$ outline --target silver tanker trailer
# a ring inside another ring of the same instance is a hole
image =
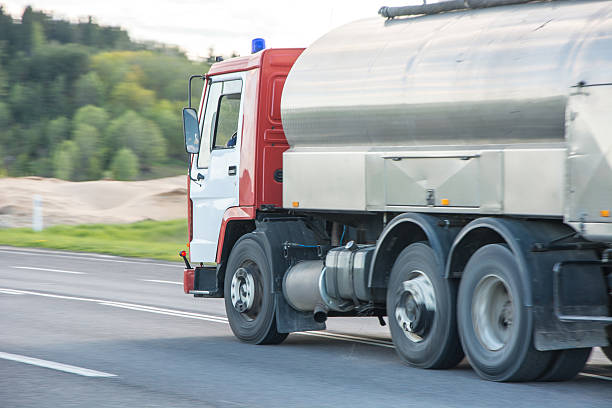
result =
[[[465,355],[481,377],[497,381],[560,380],[573,378],[583,367],[593,347],[600,346],[611,356],[612,216],[612,4],[608,1],[570,1],[470,0],[401,8],[382,8],[382,17],[361,20],[331,31],[302,52],[291,68],[282,91],[282,128],[289,146],[282,158],[282,207],[260,206],[243,233],[235,233],[226,254],[211,272],[223,286],[230,323],[237,337],[252,343],[278,343],[291,331],[322,329],[327,316],[387,316],[394,345],[400,357],[413,366],[428,368],[453,368]],[[257,278],[265,283],[258,299],[271,311],[253,315]],[[264,259],[248,246],[261,248]],[[256,273],[244,266],[259,265]]]

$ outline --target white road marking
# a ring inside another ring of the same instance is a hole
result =
[[[186,312],[176,310],[147,306],[114,302],[100,302],[100,304],[127,309],[147,312],[194,319],[210,321],[229,324],[226,317],[207,315],[198,313]],[[391,348],[394,348],[393,343],[386,341],[367,338],[327,332],[313,331],[311,332],[298,332],[297,334],[309,336],[327,338],[339,340],[351,341],[364,344],[373,345]]]
[[[179,285],[183,285],[183,282],[170,281],[164,280],[146,279],[140,279],[143,281],[157,283],[162,283]]]
[[[1,291],[0,289],[0,293],[16,295],[23,295],[25,294],[14,290],[6,289],[2,289]]]
[[[117,375],[84,368],[51,361],[34,358],[26,356],[2,352],[0,352],[0,358],[3,359],[51,369],[88,377],[115,377]]]
[[[300,334],[305,335],[321,337],[330,338],[341,340],[351,341],[366,344],[380,346],[390,348],[395,348],[392,342],[388,341],[348,335],[330,332],[314,331],[309,332],[299,332]]]
[[[612,381],[612,377],[608,377],[594,374],[586,373],[582,372],[578,374],[581,376],[590,377],[603,380]]]
[[[17,250],[0,249],[0,252],[15,254],[39,256],[57,257],[62,258],[78,259],[88,261],[97,261],[121,263],[136,264],[163,266],[175,268],[182,268],[181,264],[177,262],[176,265],[168,263],[159,263],[140,261],[113,259],[108,259],[106,256],[93,254],[85,254],[81,255],[75,254],[63,254],[55,252],[42,251],[26,250],[21,249]]]
[[[227,318],[184,312],[171,310],[137,305],[124,304],[116,302],[99,302],[100,304],[115,307],[127,309],[152,313],[168,315],[177,317],[181,317],[214,322],[228,324]]]
[[[59,295],[49,293],[20,290],[7,289],[16,292],[32,295],[52,298],[92,302],[104,305],[132,310],[173,316],[208,321],[225,324],[229,324],[227,318],[222,316],[217,316],[156,307],[129,303],[117,302],[101,299],[75,297],[71,296]],[[352,336],[327,332],[313,331],[311,332],[297,332],[296,334],[346,341],[391,348],[394,348],[391,342],[387,342],[366,337]],[[1,291],[5,288],[0,288]]]
[[[12,268],[19,269],[33,270],[40,271],[44,271],[60,273],[71,274],[79,274],[77,275],[87,274],[84,272],[71,271],[54,269],[44,268],[35,267],[17,266],[11,266]]]
[[[0,288],[0,292],[11,292],[11,294],[27,294],[37,296],[97,303],[103,305],[132,310],[172,316],[208,321],[217,323],[228,324],[228,318],[221,316],[217,316],[156,307],[136,304],[110,301],[101,299],[89,298],[84,298],[46,293],[12,289],[8,288]],[[391,342],[364,337],[327,332],[315,331],[309,332],[297,332],[293,334],[317,337],[353,342],[370,345],[389,348],[395,348]],[[602,376],[588,373],[581,372],[579,375],[608,381],[612,381],[611,377]]]

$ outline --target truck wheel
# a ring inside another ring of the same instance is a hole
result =
[[[612,360],[612,346],[609,346],[605,347],[601,347],[601,349],[603,352],[611,362]]]
[[[271,290],[272,286],[272,272],[264,250],[257,240],[247,235],[238,240],[229,256],[224,283],[224,294],[226,311],[230,326],[235,336],[242,341],[254,344],[277,344],[282,342],[289,334],[277,332],[276,327],[274,295]]]
[[[591,353],[592,349],[590,348],[580,348],[578,349],[574,349],[560,350],[555,353],[552,364],[539,379],[541,381],[564,381],[573,379],[584,367]]]
[[[399,356],[410,365],[423,368],[450,368],[455,366],[464,358],[457,334],[455,306],[457,287],[455,280],[443,279],[443,264],[438,260],[434,251],[426,243],[414,243],[403,250],[396,260],[392,268],[387,291],[387,311],[389,318],[389,325],[394,345]]]
[[[539,352],[534,348],[532,339],[533,323],[531,314],[524,306],[524,290],[518,275],[519,267],[511,251],[505,245],[489,244],[476,251],[467,264],[460,284],[457,304],[459,333],[464,350],[474,370],[483,378],[495,381],[530,381],[536,379],[544,372],[552,358],[551,352]]]

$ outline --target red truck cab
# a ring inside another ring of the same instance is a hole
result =
[[[189,241],[191,261],[207,268],[214,268],[223,263],[236,240],[246,232],[253,230],[257,211],[282,207],[282,154],[288,147],[281,121],[281,97],[285,80],[293,64],[304,49],[267,49],[248,56],[239,57],[215,63],[204,77],[205,84],[198,112],[198,123],[201,139],[197,152],[192,154],[189,181]],[[185,292],[197,294],[199,273],[186,271]]]

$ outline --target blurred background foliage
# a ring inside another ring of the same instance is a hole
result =
[[[78,181],[111,178],[122,180],[144,179],[184,174],[185,157],[180,110],[185,104],[187,79],[190,74],[202,74],[208,70],[209,62],[192,62],[177,48],[151,43],[139,43],[131,41],[126,31],[116,27],[99,26],[91,18],[77,23],[61,20],[27,6],[20,20],[6,14],[0,4],[0,176],[25,176],[32,175]],[[199,82],[193,89],[193,103],[197,105],[202,86]]]

